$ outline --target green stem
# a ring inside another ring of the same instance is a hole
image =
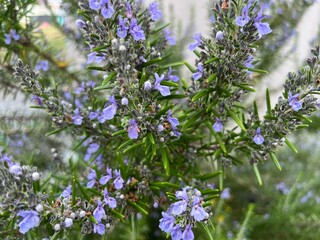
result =
[[[240,240],[245,239],[245,231],[246,231],[248,227],[248,223],[250,219],[253,214],[254,206],[255,208],[254,204],[249,204],[248,211],[247,211],[245,219],[241,226],[240,230],[237,235],[236,240]]]

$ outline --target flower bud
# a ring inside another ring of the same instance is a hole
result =
[[[66,228],[71,227],[73,223],[73,220],[70,218],[66,218],[64,222]]]
[[[79,19],[77,19],[76,22],[77,27],[82,28],[83,28],[87,25],[86,24],[83,20]]]
[[[37,204],[36,209],[37,212],[42,212],[43,210],[43,205],[41,204]]]
[[[55,224],[54,226],[54,230],[57,231],[61,230],[60,229],[60,224]]]
[[[124,105],[128,105],[128,99],[125,97],[124,96],[121,100],[121,104]]]
[[[79,217],[82,218],[86,216],[86,213],[83,209],[81,212],[80,210]]]
[[[150,81],[149,80],[145,82],[144,85],[144,90],[146,91],[150,91],[152,87],[152,85]]]

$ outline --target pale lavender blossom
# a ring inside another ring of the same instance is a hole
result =
[[[149,12],[152,20],[156,21],[160,19],[161,17],[162,19],[162,13],[158,8],[158,4],[157,2],[153,2],[149,4]]]
[[[178,199],[181,199],[181,201],[178,201],[172,204],[172,214],[175,215],[179,215],[184,212],[186,211],[188,203],[188,196],[185,188],[181,191],[177,191],[176,194],[175,194]]]
[[[126,18],[122,19],[121,15],[119,18],[119,27],[117,29],[117,34],[120,38],[124,38],[128,35],[127,34],[129,28],[127,27],[127,23],[128,19]]]
[[[93,231],[94,233],[98,233],[100,235],[104,235],[105,231],[105,224],[99,223],[97,224],[93,224],[94,228]]]
[[[289,103],[289,107],[290,105],[294,111],[299,111],[302,107],[302,102],[300,100],[300,95],[298,94],[293,95],[291,94],[293,93],[289,92],[288,101]]]
[[[185,240],[192,240],[194,239],[194,235],[192,229],[192,225],[187,225],[185,229],[182,234],[182,239]]]
[[[164,74],[162,74],[160,78],[156,72],[155,75],[155,82],[154,89],[158,90],[162,96],[166,96],[170,95],[170,90],[168,86],[164,86],[160,85],[161,81],[164,80]]]
[[[121,176],[120,170],[116,170],[118,169],[114,170],[114,173],[116,177],[114,181],[114,185],[117,190],[124,188],[123,187],[124,181],[122,177]]]
[[[134,119],[130,119],[129,121],[129,125],[127,131],[128,131],[128,135],[130,139],[137,139],[139,136],[139,131],[140,131],[138,126],[135,120]]]
[[[70,196],[72,192],[72,187],[70,184],[62,193],[60,196],[61,197],[66,198]]]
[[[17,216],[21,216],[23,218],[20,222],[19,224],[20,230],[19,230],[23,235],[31,229],[39,225],[40,219],[38,215],[38,212],[33,210],[20,210],[17,214]]]
[[[196,80],[200,79],[203,75],[204,69],[203,70],[203,65],[200,61],[197,66],[197,69],[195,73],[192,74],[194,75],[192,75],[194,79],[195,80]]]
[[[162,212],[162,219],[161,217],[159,226],[161,230],[167,233],[170,233],[172,230],[174,226],[176,220],[175,219],[173,216],[165,212]]]
[[[172,116],[172,112],[173,111],[169,110],[168,109],[167,120],[170,124],[173,130],[176,129],[179,124],[179,122],[177,118],[173,118]]]
[[[92,10],[96,10],[96,11],[100,9],[101,8],[101,4],[100,0],[89,0],[89,6]]]
[[[271,33],[272,31],[268,23],[262,23],[261,21],[268,16],[264,16],[262,15],[262,11],[261,9],[258,13],[257,17],[254,20],[254,25],[256,28],[258,32],[261,36],[264,35]]]
[[[110,0],[101,0],[101,6],[102,4],[101,12],[102,16],[106,19],[107,19],[111,18],[115,11],[111,3],[110,4]]]
[[[116,208],[117,204],[117,203],[115,198],[109,196],[109,193],[106,187],[104,190],[104,200],[107,205],[111,208]]]
[[[103,175],[100,179],[99,181],[101,185],[105,185],[108,181],[112,179],[112,169],[108,168],[107,167],[106,173],[107,171],[107,175]]]
[[[133,37],[135,41],[144,40],[145,40],[145,37],[144,32],[138,24],[137,26],[137,19],[133,18],[132,17],[129,31],[132,36]]]
[[[264,137],[261,135],[261,131],[259,126],[256,131],[256,133],[253,140],[257,145],[261,145],[264,141]]]
[[[197,196],[194,197],[193,206],[191,210],[190,215],[193,216],[196,221],[201,221],[208,218],[209,216],[209,215],[205,210],[200,204],[201,204],[202,198],[201,198]]]
[[[182,232],[179,224],[178,224],[172,228],[171,234],[172,240],[178,240],[182,239]]]
[[[74,115],[73,114],[72,119],[75,125],[81,125],[83,120],[83,117],[80,115],[78,107],[76,110],[75,108]]]
[[[102,112],[98,118],[98,119],[100,123],[104,123],[106,120],[110,120],[113,119],[116,113],[117,109],[117,104],[114,96],[110,96],[108,106],[104,108]]]
[[[195,50],[201,43],[201,34],[199,33],[197,34],[192,38],[196,40],[196,42],[189,45],[188,49],[192,51]]]
[[[90,180],[87,184],[87,188],[93,188],[93,187],[95,184],[97,180],[97,175],[95,170],[91,169],[91,171],[87,177],[88,180]]]
[[[235,24],[241,27],[245,26],[250,20],[249,14],[249,10],[251,6],[250,2],[249,4],[245,5],[242,10],[242,15],[236,18],[235,22],[237,23]]]
[[[175,39],[173,39],[175,38],[171,36],[171,31],[168,29],[167,29],[163,32],[165,32],[165,37],[166,41],[170,44],[168,45],[175,45],[176,43]]]
[[[167,74],[166,79],[168,79],[174,82],[178,82],[180,78],[177,76],[172,74],[173,71],[171,67],[170,66]]]
[[[43,60],[43,61],[38,62],[35,67],[36,72],[37,71],[40,71],[41,70],[45,72],[49,70],[49,62],[47,60]]]
[[[215,35],[216,40],[220,41],[224,39],[224,33],[222,31],[218,31],[216,34],[216,37]]]
[[[93,211],[93,215],[95,219],[99,222],[101,222],[101,220],[106,214],[104,209],[100,200],[98,200],[97,203],[97,208]]]
[[[221,132],[223,129],[223,124],[221,120],[217,117],[216,116],[216,121],[213,125],[213,130],[214,128],[215,132]]]

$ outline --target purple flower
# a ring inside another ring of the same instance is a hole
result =
[[[188,49],[192,51],[196,49],[201,43],[201,34],[199,33],[197,34],[192,38],[196,40],[196,43],[190,44],[188,48]]]
[[[217,117],[216,116],[216,121],[213,125],[213,130],[214,128],[215,132],[221,132],[223,129],[223,124],[221,120]]]
[[[182,232],[179,224],[176,224],[178,225],[174,226],[171,232],[171,234],[172,240],[181,240],[182,236]]]
[[[100,147],[101,146],[97,143],[91,143],[87,149],[87,153],[92,154],[96,152],[97,152]]]
[[[171,67],[169,67],[169,70],[166,78],[170,80],[175,82],[179,81],[179,77],[175,75],[172,74],[172,72],[173,72]]]
[[[258,127],[256,131],[256,133],[253,140],[257,145],[261,145],[264,141],[264,137],[260,134],[260,127]]]
[[[15,164],[12,160],[12,156],[6,155],[8,154],[5,154],[0,158],[0,162],[2,162],[6,161],[9,167]]]
[[[7,45],[11,43],[12,39],[17,41],[18,40],[20,39],[20,35],[18,34],[17,34],[16,30],[12,29],[11,29],[9,34],[5,34],[5,42]]]
[[[161,18],[162,17],[162,13],[158,8],[158,3],[156,2],[152,2],[154,3],[150,3],[149,6],[149,12],[151,16],[151,19],[155,21]]]
[[[231,198],[230,189],[231,188],[226,188],[221,192],[220,196],[222,199],[226,199],[226,200]]]
[[[252,59],[253,61],[253,57],[254,56],[250,55],[247,60],[244,61],[244,66],[248,68],[253,68]]]
[[[293,95],[291,94],[293,93],[289,92],[288,100],[289,104],[289,106],[291,106],[294,111],[299,111],[302,107],[302,102],[298,99],[300,99],[300,95],[298,94]]]
[[[116,199],[112,197],[109,197],[109,193],[107,189],[105,187],[104,192],[104,200],[107,205],[111,208],[116,208],[117,204]]]
[[[203,64],[200,62],[199,62],[197,67],[197,71],[194,73],[193,73],[192,77],[193,75],[194,80],[196,80],[200,79],[203,75],[204,70],[203,69]]]
[[[110,2],[110,0],[101,0],[101,3],[102,7],[101,12],[102,16],[106,19],[111,18],[115,11],[113,7]]]
[[[167,29],[163,32],[165,32],[165,38],[169,44],[170,45],[175,45],[176,43],[174,37],[171,36],[171,33],[169,29]]]
[[[103,235],[105,232],[105,225],[101,223],[96,224],[92,225],[94,226],[93,232],[96,233],[100,234],[98,235]]]
[[[98,111],[93,112],[95,111],[93,111],[89,113],[89,119],[92,120],[97,118],[100,114],[100,112]]]
[[[104,209],[100,200],[98,200],[97,203],[98,205],[96,209],[94,210],[93,215],[95,219],[99,222],[101,222],[101,220],[106,214]]]
[[[115,100],[114,96],[110,96],[112,97],[109,97],[109,106],[105,107],[102,112],[98,119],[100,123],[104,123],[106,120],[110,120],[113,119],[116,113],[117,109],[117,104]]]
[[[162,96],[166,96],[170,95],[170,90],[168,86],[164,86],[160,85],[161,81],[164,79],[164,74],[162,74],[160,78],[156,72],[155,75],[155,80],[156,78],[154,88],[159,91]]]
[[[173,111],[169,110],[168,109],[167,120],[170,124],[173,130],[176,129],[179,124],[179,122],[177,118],[172,118],[172,112]]]
[[[192,207],[190,215],[193,216],[196,221],[201,221],[208,218],[209,216],[208,214],[205,210],[200,204],[202,199],[196,196],[194,198],[193,207]]]
[[[287,195],[289,192],[289,190],[284,182],[282,182],[276,185],[276,189],[280,191],[282,194]]]
[[[138,126],[135,120],[134,119],[130,119],[129,122],[129,126],[127,130],[128,131],[128,135],[130,139],[137,139],[139,135],[139,131],[140,131]]]
[[[194,239],[194,235],[192,229],[192,225],[187,225],[184,231],[183,232],[182,236],[183,240],[192,240]]]
[[[72,117],[73,121],[75,125],[81,125],[82,123],[83,117],[80,115],[78,107],[76,110],[75,108],[74,115]]]
[[[176,220],[175,219],[173,216],[165,212],[162,212],[163,219],[162,217],[160,220],[159,228],[163,231],[167,233],[171,232],[174,226]]]
[[[91,169],[91,171],[87,177],[88,180],[90,180],[87,184],[87,188],[93,188],[93,187],[95,184],[97,179],[97,175],[95,170]]]
[[[129,31],[133,38],[137,41],[141,40],[145,40],[145,38],[144,31],[140,28],[141,27],[137,25],[137,20],[134,18],[131,19],[130,29]]]
[[[104,57],[102,56],[97,56],[98,53],[96,52],[92,52],[88,54],[87,57],[87,64],[96,63],[101,63],[103,61]]]
[[[242,15],[238,17],[235,19],[236,25],[240,26],[241,27],[245,26],[249,21],[250,19],[249,14],[249,10],[251,6],[251,3],[250,3],[246,5],[245,5],[243,9],[242,10]]]
[[[257,30],[260,35],[265,35],[271,33],[272,31],[268,23],[263,23],[260,21],[267,17],[262,15],[262,11],[261,9],[258,13],[257,17],[254,20],[254,26],[255,26]]]
[[[17,214],[17,215],[22,217],[23,218],[21,222],[19,224],[20,229],[19,231],[23,234],[24,234],[34,227],[38,226],[40,219],[37,212],[33,210],[20,210]]]
[[[218,31],[216,34],[216,38],[215,36],[216,40],[218,40],[219,41],[224,39],[224,33],[222,31]]]
[[[36,103],[40,106],[43,106],[42,100],[43,99],[38,96],[34,95],[33,94],[31,101],[32,101]]]
[[[62,197],[66,198],[70,196],[72,192],[72,186],[70,185],[62,192],[63,193],[59,196]]]
[[[19,164],[13,163],[14,164],[9,167],[9,172],[14,175],[18,176],[22,174],[23,173],[22,170],[21,166]]]
[[[184,212],[186,211],[188,203],[188,196],[185,188],[181,191],[177,191],[176,194],[175,194],[178,199],[183,199],[180,201],[176,202],[172,204],[172,214],[175,215],[179,215]]]
[[[5,34],[5,42],[8,46],[11,42],[11,34]]]
[[[107,175],[101,177],[99,182],[100,182],[101,185],[105,185],[108,181],[112,179],[112,169],[108,168],[107,169]]]
[[[100,0],[89,0],[89,7],[93,10],[99,10],[101,6]]]
[[[121,178],[120,170],[114,170],[114,174],[116,175],[116,179],[114,181],[114,185],[117,190],[122,189],[123,187],[124,181],[122,177]]]
[[[43,61],[38,62],[35,67],[36,72],[37,71],[40,71],[41,70],[45,72],[49,70],[49,62],[47,60],[43,60]]]
[[[132,18],[133,15],[132,12],[131,6],[127,1],[126,6],[126,11],[127,9],[126,15],[128,18]]]
[[[124,38],[127,36],[128,26],[127,28],[126,24],[128,20],[127,18],[122,19],[122,17],[119,17],[119,26],[117,30],[117,34],[120,38]]]

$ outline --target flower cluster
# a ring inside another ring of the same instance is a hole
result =
[[[9,45],[10,43],[11,45],[12,40],[17,41],[20,39],[20,35],[17,33],[15,29],[11,29],[9,33],[5,33],[5,44]]]
[[[173,240],[194,240],[194,235],[192,229],[196,222],[201,222],[206,220],[209,218],[209,214],[202,206],[203,202],[203,198],[201,197],[201,193],[198,189],[190,187],[184,187],[181,191],[177,191],[175,195],[178,201],[172,203],[167,211],[162,213],[163,218],[161,218],[159,226],[161,230],[167,233],[170,233]]]

